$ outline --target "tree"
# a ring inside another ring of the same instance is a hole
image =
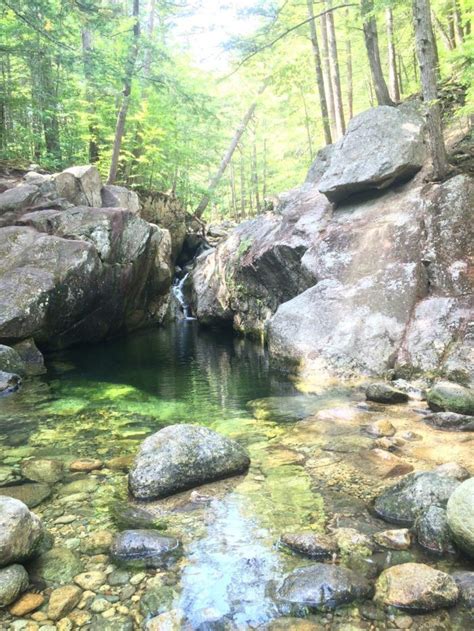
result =
[[[394,38],[393,15],[391,7],[386,7],[386,20],[387,38],[388,56],[389,78],[389,91],[391,99],[395,102],[400,101],[400,94],[397,70],[396,54]]]
[[[134,20],[133,31],[133,36],[128,57],[125,68],[123,94],[121,106],[118,113],[110,167],[108,179],[109,184],[114,183],[116,179],[123,136],[124,136],[126,120],[131,96],[132,82],[138,55],[140,31],[139,6],[139,0],[133,0],[133,16]]]
[[[373,85],[378,103],[380,105],[393,105],[382,70],[378,41],[378,34],[376,20],[373,11],[374,9],[373,0],[361,0],[361,6],[363,21],[363,28],[365,43]]]
[[[413,12],[416,48],[419,65],[423,99],[427,109],[428,130],[434,180],[442,180],[446,175],[449,168],[443,135],[441,111],[438,99],[437,84],[436,53],[431,18],[430,4],[429,0],[413,0]]]
[[[336,36],[334,22],[334,15],[332,11],[328,11],[325,16],[326,20],[328,37],[329,51],[329,62],[332,88],[333,92],[334,108],[336,128],[338,137],[341,137],[345,131],[345,125],[342,98],[337,47]],[[332,5],[332,0],[325,0],[326,8],[330,9]]]

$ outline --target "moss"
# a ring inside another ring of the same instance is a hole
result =
[[[242,239],[242,240],[239,245],[237,252],[239,258],[243,257],[250,249],[252,245],[253,241],[253,238],[249,238]]]

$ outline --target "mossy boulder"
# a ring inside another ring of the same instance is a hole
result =
[[[446,381],[442,381],[435,384],[427,393],[427,401],[430,408],[433,412],[448,411],[470,416],[474,415],[474,392],[471,388],[467,388],[456,383]]]
[[[474,557],[474,476],[459,485],[450,497],[447,506],[447,521],[450,530],[456,543],[470,556]]]

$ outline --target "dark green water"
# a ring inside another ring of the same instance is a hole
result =
[[[240,441],[249,450],[253,464],[247,476],[202,488],[208,499],[201,504],[190,502],[188,495],[157,509],[165,516],[169,533],[183,539],[184,557],[173,570],[175,582],[167,608],[178,607],[184,610],[194,629],[211,615],[217,618],[227,616],[242,628],[249,628],[289,612],[274,597],[275,587],[287,571],[310,562],[279,548],[278,539],[283,532],[310,528],[320,532],[338,514],[336,525],[358,527],[370,532],[386,528],[382,523],[375,527],[364,503],[344,489],[343,477],[336,492],[331,492],[326,482],[343,470],[342,460],[348,461],[371,441],[361,435],[359,418],[351,418],[360,394],[344,386],[327,389],[318,396],[301,396],[284,374],[271,370],[264,348],[221,331],[199,330],[195,322],[184,322],[173,327],[153,330],[96,346],[76,348],[49,358],[46,377],[27,380],[21,392],[0,400],[0,484],[20,481],[20,463],[25,456],[50,457],[70,461],[78,457],[99,458],[106,463],[110,458],[135,454],[142,439],[166,425],[183,422],[204,424]],[[86,489],[89,495],[66,509],[75,512],[86,531],[117,527],[112,514],[117,503],[126,499],[126,474],[113,471],[97,480],[96,489]],[[52,496],[35,508],[48,527],[61,512],[62,484],[56,484]],[[324,409],[336,409],[335,421],[322,419],[312,427],[297,422],[301,419]],[[56,545],[73,545],[73,535],[59,533]],[[330,473],[323,481],[318,477],[327,469]],[[352,469],[346,476],[350,483]]]

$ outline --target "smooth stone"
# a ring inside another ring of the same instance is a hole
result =
[[[74,495],[77,493],[90,493],[96,490],[98,485],[97,480],[89,478],[83,478],[85,479],[76,480],[65,485],[60,488],[59,493],[62,495]]]
[[[409,398],[406,393],[393,387],[386,383],[381,382],[379,383],[374,383],[369,385],[366,390],[366,396],[367,400],[373,401],[378,403],[391,404],[406,403]]]
[[[139,605],[141,613],[146,617],[166,612],[168,610],[172,609],[172,605],[177,595],[175,591],[171,586],[165,585],[149,586],[141,596]]]
[[[27,506],[18,500],[0,495],[0,566],[4,566],[19,561],[23,561],[29,558],[35,550],[43,532],[42,524],[39,518],[27,508]]]
[[[51,495],[52,491],[51,487],[43,483],[31,482],[33,483],[27,483],[5,487],[2,487],[0,490],[3,495],[16,499],[25,504],[29,508],[33,508],[37,506]]]
[[[55,547],[46,552],[33,561],[29,568],[33,577],[41,579],[49,583],[56,584],[64,584],[72,582],[74,577],[82,572],[83,566],[82,562],[76,552],[64,547]]]
[[[20,356],[17,351],[13,348],[0,343],[0,371],[3,371],[7,373],[15,373],[20,375],[24,375],[25,371],[25,366]]]
[[[101,554],[107,554],[109,551],[114,539],[114,533],[107,530],[99,530],[91,533],[81,541],[81,550],[85,553],[90,555]]]
[[[65,585],[54,590],[51,594],[48,607],[48,617],[54,621],[58,620],[64,617],[74,609],[81,599],[82,592],[80,588],[75,585]]]
[[[408,526],[412,526],[418,514],[432,505],[445,506],[454,490],[459,486],[459,482],[451,477],[431,472],[416,472],[408,475],[394,485],[388,488],[375,500],[374,507],[375,512],[383,519],[389,522]]]
[[[84,590],[97,591],[97,589],[107,582],[107,576],[105,572],[99,571],[89,571],[80,574],[74,577],[74,582],[80,587]]]
[[[474,476],[459,485],[454,491],[450,497],[447,504],[447,520],[449,528],[457,545],[465,552],[472,557],[474,557]]]
[[[459,481],[463,481],[470,478],[471,476],[470,472],[466,468],[459,464],[455,462],[449,462],[438,466],[433,469],[433,472],[443,475],[447,475]]]
[[[373,474],[382,478],[389,478],[407,474],[413,471],[413,465],[407,462],[401,458],[384,449],[377,447],[375,447],[364,454],[371,465]]]
[[[351,602],[356,599],[370,597],[372,590],[370,584],[367,580],[349,569],[340,566],[317,563],[306,567],[299,568],[287,575],[278,591],[278,598],[283,601],[305,606],[319,608],[333,608]]]
[[[105,612],[108,609],[112,606],[112,604],[104,598],[100,597],[94,599],[90,607],[90,609],[93,613],[97,613],[97,614]]]
[[[323,534],[308,532],[300,533],[286,533],[281,536],[281,542],[292,550],[310,557],[319,558],[329,558],[338,551],[338,547],[334,538]]]
[[[370,435],[377,438],[382,437],[389,437],[394,435],[396,431],[395,427],[387,420],[378,420],[371,424],[366,427],[366,432]]]
[[[397,550],[406,550],[410,548],[412,544],[412,535],[408,529],[398,529],[394,530],[388,530],[374,534],[373,537],[376,543],[382,547]]]
[[[152,435],[143,442],[132,469],[129,474],[129,487],[133,495],[140,499],[157,499],[219,479],[243,473],[249,468],[250,460],[247,451],[236,442],[208,428],[194,425],[182,424],[169,426]]]
[[[121,570],[116,570],[107,576],[107,580],[108,584],[112,586],[120,586],[128,584],[130,580],[130,575],[128,572]]]
[[[24,593],[9,609],[10,614],[17,617],[21,617],[26,615],[36,610],[43,604],[45,599],[43,595],[38,593]]]
[[[20,388],[22,382],[21,378],[18,374],[2,371],[0,369],[0,397],[6,395],[10,394],[16,391]]]
[[[457,571],[451,575],[457,584],[460,591],[460,595],[463,602],[469,606],[470,608],[474,608],[474,571]]]
[[[152,618],[147,622],[145,627],[146,631],[181,631],[185,615],[181,609],[173,609],[173,610],[166,612]]]
[[[115,523],[119,529],[148,529],[155,528],[159,530],[165,530],[167,526],[166,522],[158,515],[144,508],[130,505],[127,503],[118,503],[113,507],[112,514]]]
[[[84,459],[79,459],[71,462],[69,467],[71,472],[89,472],[95,470],[101,469],[103,465],[103,461],[96,459],[82,458]]]
[[[27,589],[29,582],[28,575],[24,567],[18,564],[14,564],[6,567],[0,568],[0,608],[6,607],[16,600],[20,594]]]
[[[128,472],[133,465],[134,461],[134,456],[130,455],[125,456],[120,456],[112,458],[106,462],[106,467],[110,469],[115,471],[119,471]]]
[[[23,476],[28,479],[37,482],[49,484],[54,484],[62,479],[64,475],[64,464],[58,460],[34,458],[32,459],[24,460],[21,464],[21,471]]]
[[[180,543],[176,538],[161,535],[153,530],[136,530],[128,530],[121,533],[116,537],[111,547],[110,552],[111,558],[114,562],[133,566],[146,567],[161,567],[168,558],[180,550]]]
[[[427,400],[429,408],[435,412],[449,411],[463,415],[474,416],[474,390],[449,381],[442,381],[435,384],[432,388],[427,391]]]
[[[383,571],[376,583],[376,591],[374,600],[380,604],[392,606],[405,610],[410,610],[418,612],[426,612],[435,610],[440,608],[453,606],[457,602],[459,595],[459,590],[454,580],[447,574],[420,563],[405,563],[407,564],[396,565]]]
[[[461,431],[470,432],[474,431],[474,417],[453,412],[433,412],[435,413],[425,415],[422,420],[434,428],[447,431]]]
[[[349,556],[353,556],[364,557],[371,556],[374,550],[374,544],[372,538],[364,534],[353,528],[338,528],[333,531],[333,535],[342,554]]]
[[[415,530],[418,542],[422,547],[430,551],[438,554],[455,553],[455,550],[453,546],[451,534],[448,526],[446,509],[436,506],[431,506],[418,516],[415,522]]]

